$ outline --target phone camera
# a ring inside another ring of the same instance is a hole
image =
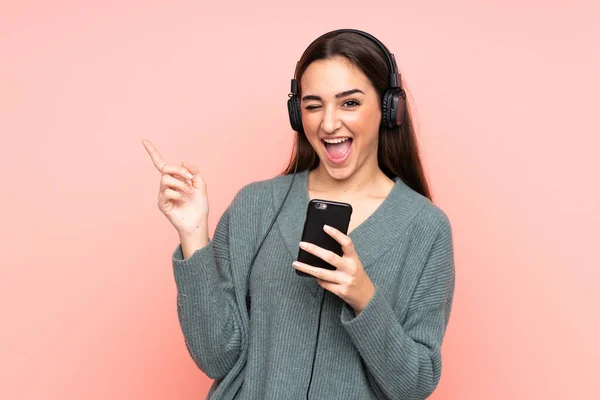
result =
[[[317,209],[323,210],[327,208],[327,204],[321,203],[316,203],[315,206]]]

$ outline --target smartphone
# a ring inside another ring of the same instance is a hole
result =
[[[328,225],[333,227],[345,234],[347,234],[349,224],[352,212],[352,206],[347,203],[318,199],[314,199],[309,202],[302,235],[302,241],[315,244],[320,247],[331,251],[341,256],[343,255],[341,245],[332,237],[323,230],[324,225]],[[297,260],[306,264],[313,266],[332,270],[337,268],[321,259],[299,248]],[[312,276],[296,269],[297,274],[304,277],[312,277]]]

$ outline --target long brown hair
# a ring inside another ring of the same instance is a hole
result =
[[[381,108],[381,99],[389,84],[389,74],[385,56],[377,45],[370,40],[358,34],[350,32],[334,32],[314,42],[305,52],[299,61],[297,74],[298,92],[301,97],[301,79],[304,72],[313,61],[338,57],[343,57],[364,73],[379,95],[379,104]],[[420,157],[418,145],[409,109],[410,105],[407,98],[406,110],[401,127],[388,129],[380,126],[378,148],[378,164],[380,169],[391,179],[397,176],[415,191],[432,200]],[[296,139],[290,162],[281,175],[293,174],[297,156],[298,158],[298,171],[311,170],[317,167],[320,161],[305,134],[301,133],[296,135]]]

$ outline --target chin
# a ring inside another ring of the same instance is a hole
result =
[[[319,168],[333,179],[341,181],[350,178],[356,171],[356,164],[354,161],[353,157],[347,159],[344,163],[340,165],[336,165],[331,163],[327,160],[327,155],[322,155],[318,154],[319,160]]]
[[[344,180],[352,176],[355,170],[356,169],[350,166],[341,167],[343,168],[337,167],[333,167],[324,163],[323,166],[326,171],[331,178],[338,180]]]

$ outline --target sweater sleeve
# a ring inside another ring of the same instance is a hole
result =
[[[178,317],[187,349],[197,366],[208,376],[213,379],[221,379],[231,370],[239,356],[241,348],[242,334],[238,307],[235,300],[229,257],[229,237],[228,233],[229,217],[229,210],[226,210],[218,224],[213,237],[206,246],[197,250],[185,260],[179,243],[172,256],[172,261],[177,291],[177,305]]]
[[[454,262],[451,229],[447,219],[433,243],[414,292],[412,296],[405,320],[401,323],[383,292],[376,288],[373,297],[356,318],[353,311],[347,304],[343,307],[341,317],[342,323],[364,361],[368,373],[386,398],[395,399],[425,399],[434,391],[440,379],[442,366],[441,353],[441,346],[450,315],[455,282]]]

